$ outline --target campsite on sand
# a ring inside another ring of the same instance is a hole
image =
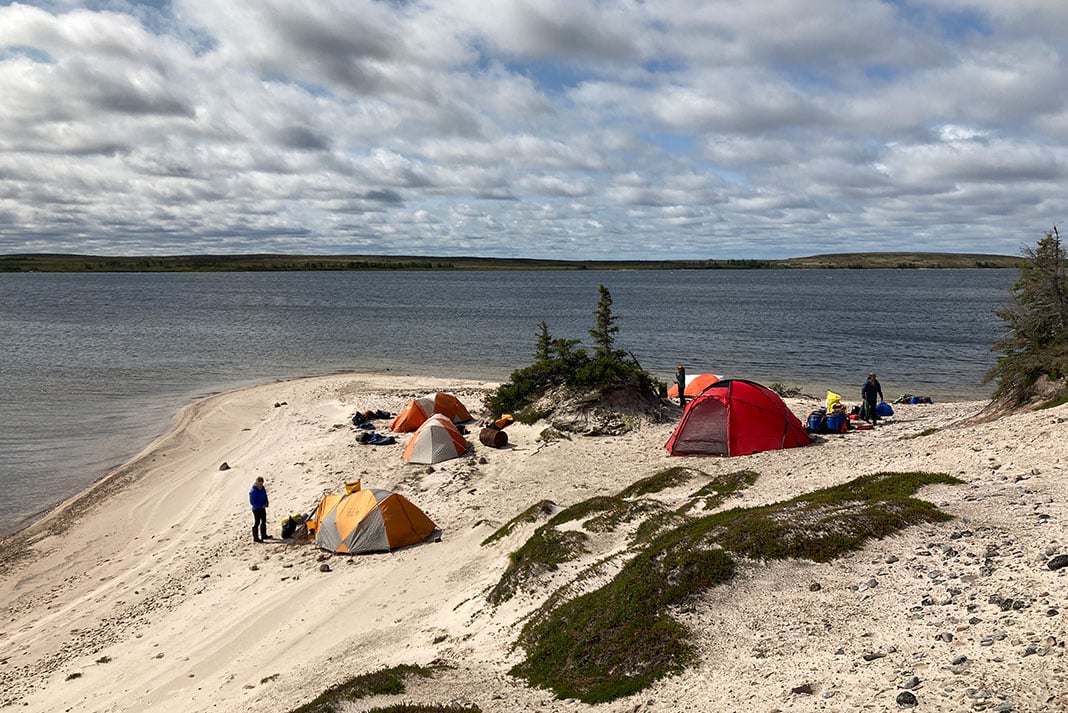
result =
[[[506,446],[488,447],[477,437],[480,425],[497,417],[481,405],[496,384],[417,376],[353,373],[270,383],[208,397],[185,408],[177,427],[86,491],[0,544],[0,705],[31,711],[231,711],[275,713],[296,709],[351,678],[395,667],[424,667],[403,680],[403,691],[340,702],[337,711],[362,711],[409,702],[486,711],[899,711],[1062,711],[1068,709],[1065,650],[1068,584],[1068,405],[969,424],[984,402],[902,404],[876,429],[815,436],[811,445],[734,457],[670,456],[665,448],[682,411],[666,404],[661,419],[639,420],[623,435],[593,437],[558,433],[542,422],[508,424]],[[809,502],[840,509],[843,522],[857,513],[857,502],[828,496],[851,484],[899,481],[917,485],[875,505],[890,516],[908,507],[923,517],[880,538],[863,538],[827,559],[732,556],[731,576],[657,612],[656,632],[670,632],[691,655],[680,668],[603,703],[585,703],[516,674],[534,669],[519,641],[527,624],[554,605],[603,588],[628,567],[628,555],[652,512],[664,523],[733,510],[771,513],[792,537],[804,535]],[[348,556],[279,537],[281,520],[293,513],[312,513],[325,494],[340,493],[357,479],[361,488],[396,492],[428,516],[437,531],[423,542],[385,552]],[[375,445],[353,419],[355,412],[398,414],[411,401],[438,392],[452,394],[470,410],[467,454],[428,465],[402,457],[410,435],[389,430],[389,419],[372,419],[375,429],[395,441]],[[506,580],[515,553],[567,508],[611,501],[624,506],[608,519],[600,505],[555,526],[555,534],[582,543],[568,560]],[[263,476],[270,496],[268,543],[252,543],[248,491]],[[823,394],[784,400],[799,420],[823,403]],[[827,384],[850,401],[851,385]],[[889,392],[906,388],[881,375]]]

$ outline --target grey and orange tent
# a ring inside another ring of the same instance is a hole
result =
[[[466,453],[470,445],[452,422],[442,414],[433,414],[420,425],[407,444],[403,453],[404,459],[411,463],[430,464],[458,457]]]
[[[812,442],[802,423],[790,410],[775,392],[755,382],[737,379],[720,380],[708,387],[686,405],[679,423],[665,446],[671,455],[715,455],[736,456],[808,445]]]
[[[442,392],[437,392],[411,401],[400,411],[391,424],[391,429],[396,432],[413,432],[428,418],[434,414],[442,414],[449,418],[453,423],[459,423],[471,420],[472,416],[462,402],[456,397],[450,394]]]
[[[316,546],[333,552],[353,554],[387,551],[425,541],[436,529],[436,524],[404,496],[384,489],[364,489],[345,494],[330,494],[323,496],[313,517],[308,523],[310,530],[314,530]]]

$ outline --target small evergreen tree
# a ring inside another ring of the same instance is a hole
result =
[[[538,325],[538,333],[535,351],[535,364],[545,364],[550,360],[553,340],[550,334],[547,322],[541,321]]]
[[[594,357],[599,359],[613,356],[614,335],[619,332],[619,327],[616,323],[616,319],[611,310],[612,299],[609,291],[602,283],[599,288],[600,298],[596,309],[593,313],[596,318],[595,327],[588,332],[594,341]]]
[[[1022,404],[1031,397],[1033,385],[1043,376],[1062,381],[1068,374],[1068,262],[1055,225],[1034,248],[1025,248],[1026,263],[1021,267],[1019,279],[1012,289],[1014,303],[996,313],[1006,322],[1009,333],[992,348],[1003,353],[988,376],[997,380],[995,398],[1014,406]]]

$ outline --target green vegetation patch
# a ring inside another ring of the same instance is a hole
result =
[[[879,539],[919,522],[941,522],[952,518],[931,504],[911,497],[919,487],[935,483],[958,484],[963,482],[946,474],[917,473],[879,473],[861,477],[847,483],[800,496],[791,500],[762,507],[729,510],[701,519],[702,527],[708,527],[713,538],[727,550],[752,559],[775,559],[798,558],[826,563],[848,551],[859,549],[869,539]]]
[[[466,707],[457,705],[425,704],[402,703],[385,707],[377,707],[369,710],[368,713],[481,713],[481,709],[476,706],[472,706]]]
[[[518,527],[524,524],[537,522],[542,517],[551,516],[556,504],[546,498],[531,506],[504,525],[483,541],[481,545],[486,546],[498,541],[510,535]]]
[[[427,678],[446,667],[435,665],[427,668],[415,665],[400,665],[353,677],[329,688],[313,700],[291,711],[291,713],[340,713],[344,703],[376,695],[398,695],[405,692],[405,679],[415,675]],[[437,708],[425,710],[450,710]]]
[[[754,559],[803,558],[823,562],[916,523],[945,521],[952,517],[912,495],[922,486],[935,483],[956,484],[963,482],[946,474],[918,473],[878,473],[768,506],[735,509],[698,518],[685,518],[677,513],[651,519],[645,534],[656,532],[608,584],[553,607],[545,607],[527,622],[517,642],[527,655],[510,673],[551,690],[560,698],[575,698],[590,704],[613,700],[642,690],[656,680],[678,673],[695,662],[696,653],[689,641],[690,633],[669,615],[670,609],[733,577],[736,568],[730,553]],[[741,486],[755,479],[751,472],[741,471],[719,484]],[[698,493],[718,494],[711,484]]]
[[[603,533],[616,531],[622,524],[638,521],[644,522],[652,516],[662,513],[665,509],[661,502],[649,499],[642,500],[622,501],[619,506],[588,519],[583,526],[587,531]]]
[[[547,443],[560,440],[572,440],[570,435],[564,433],[554,428],[550,427],[542,430],[537,438],[537,440]],[[536,417],[535,421],[548,415],[547,413]]]
[[[760,476],[757,472],[750,470],[743,470],[725,474],[720,474],[713,477],[711,481],[693,494],[690,502],[679,511],[686,512],[698,503],[702,504],[704,510],[711,510],[717,508],[730,496],[752,486]]]
[[[561,531],[547,524],[538,528],[527,542],[518,550],[511,553],[509,565],[502,577],[489,593],[487,600],[492,604],[497,605],[511,599],[523,584],[547,572],[556,570],[560,564],[572,560],[580,553],[586,552],[585,545],[589,538],[587,534],[577,531]]]
[[[531,684],[549,688],[560,698],[575,698],[587,703],[605,702],[640,691],[657,680],[680,671],[696,661],[696,653],[688,641],[689,632],[669,615],[667,609],[692,595],[733,577],[734,564],[728,554],[706,542],[699,533],[681,528],[631,559],[608,585],[562,604],[545,616],[532,619],[522,631],[519,642],[528,656],[511,670],[512,674],[527,679]]]
[[[625,498],[638,497],[655,493],[681,485],[697,477],[707,475],[701,471],[683,466],[674,466],[637,481],[620,491],[619,497]]]
[[[595,496],[566,508],[555,515],[546,523],[546,527],[558,527],[569,522],[585,520],[595,513],[615,510],[626,504],[622,499],[612,496]]]

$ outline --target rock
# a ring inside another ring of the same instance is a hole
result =
[[[252,571],[258,571],[259,569],[258,565],[254,564],[253,564],[248,568]]]
[[[899,561],[898,557],[894,555],[889,555],[885,560],[886,563],[891,563],[891,564]]]
[[[221,471],[226,471],[230,469],[231,467],[227,462],[223,462],[219,467],[220,472]]]
[[[322,563],[319,568],[319,571],[324,572],[328,572],[333,571],[328,563]]]
[[[884,657],[888,654],[880,652],[867,652],[862,654],[862,658],[866,661],[873,661]]]
[[[918,702],[916,696],[909,691],[903,691],[897,695],[896,700],[897,704],[903,707],[912,707],[916,706]]]
[[[811,694],[815,691],[812,685],[808,683],[804,683],[791,689],[791,694]]]
[[[911,690],[916,688],[919,684],[919,678],[916,676],[912,676],[906,681],[900,685],[900,687],[907,690]]]
[[[952,665],[960,665],[966,663],[968,660],[967,656],[961,655],[952,660]]]
[[[1054,571],[1061,569],[1068,566],[1068,555],[1062,554],[1054,557],[1047,563],[1048,569]]]
[[[813,583],[809,585],[809,591],[813,592],[820,591],[822,588],[821,584],[817,583]]]

